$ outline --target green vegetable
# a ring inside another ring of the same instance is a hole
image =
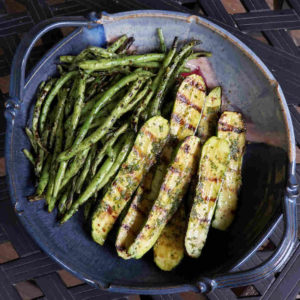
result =
[[[116,58],[111,59],[89,60],[83,61],[78,63],[79,68],[86,70],[96,71],[97,70],[104,70],[116,67],[124,66],[133,65],[134,62],[140,63],[158,61],[162,61],[166,55],[162,54],[154,53],[149,53],[151,54],[133,55]]]
[[[160,49],[162,53],[165,53],[166,51],[166,47],[164,38],[163,33],[161,28],[158,28],[157,31],[160,43]]]
[[[134,97],[138,90],[135,88],[140,88],[143,82],[143,80],[152,75],[152,73],[145,71],[141,71],[139,72],[135,72],[123,78],[115,85],[107,91],[105,93],[97,102],[87,118],[85,122],[80,129],[75,141],[72,146],[72,147],[65,151],[60,154],[58,160],[63,161],[68,160],[79,152],[89,147],[93,144],[99,141],[108,131],[111,126],[115,123],[118,118],[132,108],[130,106],[130,102]],[[130,91],[128,92],[118,105],[107,118],[106,122],[100,127],[92,134],[84,140],[82,141],[86,134],[95,116],[106,103],[110,100],[111,96],[127,84],[137,79],[140,78]]]
[[[27,149],[24,149],[22,150],[27,159],[33,164],[31,165],[35,165],[35,159],[32,153]]]
[[[41,111],[39,123],[39,127],[41,134],[43,131],[45,126],[46,120],[50,107],[51,104],[58,92],[61,87],[69,80],[74,77],[77,73],[77,71],[71,71],[73,72],[69,72],[60,77],[56,82],[53,88],[50,92],[45,100]]]
[[[154,116],[158,114],[163,100],[167,91],[168,82],[170,81],[171,77],[179,63],[182,58],[190,51],[192,47],[196,45],[198,43],[195,41],[193,41],[189,43],[185,45],[184,45],[180,52],[176,55],[172,64],[166,71],[163,76],[162,81],[157,91],[154,99],[151,106],[150,111],[150,116]]]

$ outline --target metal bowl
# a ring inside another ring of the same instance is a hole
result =
[[[6,133],[6,155],[8,184],[12,203],[24,226],[42,248],[65,268],[87,282],[112,291],[146,294],[171,293],[191,290],[204,292],[219,287],[230,287],[247,284],[263,278],[276,271],[283,265],[291,252],[296,238],[295,202],[297,195],[297,184],[295,180],[295,148],[293,128],[285,99],[281,89],[271,73],[257,56],[244,44],[228,32],[204,18],[176,12],[146,10],[120,13],[111,15],[104,13],[99,20],[92,14],[89,20],[81,17],[57,18],[48,20],[34,27],[21,42],[15,55],[11,72],[10,97],[6,103],[7,128]],[[158,269],[153,262],[152,253],[147,254],[143,259],[125,261],[118,257],[115,250],[113,233],[103,248],[93,242],[83,225],[83,220],[80,212],[62,227],[55,221],[56,213],[48,214],[45,209],[43,201],[31,203],[25,197],[34,193],[34,175],[32,169],[21,150],[30,146],[23,129],[31,117],[36,91],[40,82],[56,74],[56,64],[60,55],[76,54],[89,45],[103,46],[107,42],[124,33],[134,36],[138,52],[153,50],[159,46],[155,31],[158,27],[162,28],[169,46],[175,35],[181,40],[198,39],[202,41],[200,47],[213,53],[206,70],[202,70],[205,76],[214,74],[214,81],[223,87],[223,109],[241,111],[246,119],[248,144],[245,156],[243,170],[243,183],[236,220],[227,233],[210,230],[208,241],[201,257],[197,260],[186,258],[173,272],[164,272]],[[271,258],[254,269],[241,272],[231,272],[238,266],[267,238],[282,216],[282,205],[284,209],[285,232],[280,245]],[[80,27],[56,45],[44,56],[25,80],[25,70],[27,59],[34,44],[43,34],[52,29],[67,26]]]

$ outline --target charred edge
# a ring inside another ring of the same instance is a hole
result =
[[[123,245],[116,245],[116,247],[117,251],[121,252],[125,252],[126,251],[126,247]]]
[[[106,212],[110,215],[115,219],[118,217],[114,215],[113,214],[113,209],[112,208],[108,203],[106,207]]]
[[[184,128],[188,128],[188,129],[193,131],[194,132],[196,128],[191,124],[190,123],[186,123],[178,114],[173,113],[171,117],[174,121],[182,126],[186,127]]]
[[[203,200],[208,201],[214,202],[218,199],[215,197],[211,197],[207,196],[203,198],[205,199]]]
[[[172,165],[169,169],[170,172],[180,174],[181,173],[178,169],[173,167]]]
[[[198,90],[199,90],[203,92],[205,92],[205,87],[201,84],[198,82],[194,80],[188,80],[189,85],[193,86],[194,87]]]
[[[144,134],[148,136],[152,142],[156,139],[154,135],[149,131],[148,130],[144,130]]]
[[[185,144],[183,148],[183,150],[187,155],[190,151],[190,145],[186,144]]]
[[[126,224],[122,224],[122,228],[128,232],[135,236],[137,235],[135,231],[128,225]]]
[[[163,183],[161,187],[161,191],[162,190],[167,193],[170,191],[170,187],[169,189],[165,183]]]
[[[188,106],[192,107],[194,109],[200,113],[201,113],[202,109],[201,107],[193,103],[188,99],[187,98],[186,96],[178,92],[177,95],[177,99]]]
[[[225,131],[229,131],[234,132],[238,134],[245,132],[245,129],[243,128],[234,127],[234,126],[224,122],[220,122],[219,120],[219,126],[218,130]]]
[[[221,178],[213,177],[205,177],[204,176],[203,181],[208,181],[218,183],[216,182],[220,182],[223,180]]]
[[[144,156],[142,152],[139,148],[134,145],[132,149],[135,153],[135,154],[141,158],[142,159],[144,159]]]
[[[144,217],[147,217],[147,214],[136,205],[137,204],[132,204],[131,207],[137,212]]]
[[[158,211],[162,212],[166,214],[168,211],[168,210],[162,207],[160,207],[156,205],[154,205],[153,208],[154,211]]]
[[[199,222],[204,223],[208,223],[209,221],[209,219],[207,218],[199,218],[199,220],[198,218]]]

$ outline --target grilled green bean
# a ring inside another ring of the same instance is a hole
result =
[[[31,130],[27,127],[25,127],[25,132],[32,146],[35,153],[36,153],[38,149],[37,146],[34,136]]]
[[[70,116],[74,103],[75,98],[76,100],[76,94],[78,90],[78,86],[80,78],[79,76],[76,76],[71,87],[68,97],[65,104],[65,116],[69,118],[67,119],[66,123],[65,128],[69,128],[67,127],[70,126],[71,118],[71,116]]]
[[[35,162],[35,173],[38,178],[42,170],[45,156],[46,153],[43,148],[39,148],[37,158]],[[48,128],[47,127],[44,131],[42,138],[42,144],[47,145],[47,143],[48,137],[50,133],[50,129]]]
[[[118,56],[118,55],[113,52],[109,51],[107,50],[109,49],[100,48],[102,47],[97,47],[93,46],[88,48],[90,52],[96,56],[96,57],[107,58],[114,58]]]
[[[151,100],[153,96],[156,92],[158,88],[163,76],[171,62],[176,52],[178,42],[178,38],[176,37],[175,37],[171,48],[165,58],[162,64],[162,66],[158,73],[154,79],[151,86],[150,91],[145,99],[139,105],[136,110],[134,120],[135,127],[137,130],[139,119],[142,113],[146,112],[146,109]]]
[[[56,136],[57,127],[58,127],[61,114],[65,114],[64,113],[65,102],[67,98],[67,89],[60,89],[58,93],[58,103],[56,109],[56,118],[54,121],[54,123],[51,131],[49,143],[49,147],[51,150]]]
[[[63,180],[59,189],[62,190],[65,186],[79,171],[85,162],[89,152],[89,149],[86,149],[80,154],[75,157],[73,161],[70,165],[64,176]]]
[[[134,62],[133,61],[132,66],[136,67],[147,68],[159,68],[161,67],[161,63],[156,61],[152,61],[148,62]]]
[[[64,56],[60,56],[59,58],[61,63],[72,63],[74,61],[75,57],[75,56],[70,55],[66,55]]]
[[[129,37],[119,48],[120,49],[116,50],[116,53],[119,54],[126,54],[128,49],[129,49],[135,40],[133,37]]]
[[[68,160],[82,150],[88,148],[92,144],[96,142],[100,139],[107,133],[109,129],[116,120],[115,116],[110,115],[107,122],[106,122],[96,131],[92,135],[85,139],[85,142],[81,142],[87,133],[91,124],[92,124],[94,118],[100,110],[103,107],[107,104],[113,95],[126,85],[135,80],[139,78],[145,78],[150,77],[153,73],[146,71],[139,71],[131,74],[123,78],[116,84],[107,90],[103,95],[96,103],[90,113],[85,122],[79,130],[76,139],[71,148],[66,151],[62,152],[59,156],[58,160],[61,161]],[[114,109],[112,113],[115,112],[122,113],[126,108],[125,101],[119,104],[121,105]],[[126,95],[123,99],[125,98],[130,101],[132,98]],[[125,108],[119,107],[123,104]],[[109,125],[109,127],[105,126]]]
[[[169,82],[171,77],[179,63],[184,57],[191,49],[191,48],[197,44],[197,42],[196,41],[192,41],[184,46],[183,47],[180,52],[176,55],[172,64],[165,73],[163,77],[162,82],[158,89],[154,99],[151,105],[150,112],[150,116],[154,116],[158,114],[161,106],[162,101],[166,93],[167,89],[168,82]]]
[[[123,143],[118,143],[115,148],[116,153],[118,153],[116,159],[112,161],[112,159],[108,158],[99,170],[87,188],[73,204],[68,212],[64,216],[61,221],[61,224],[65,222],[73,216],[78,209],[80,205],[86,202],[94,193],[98,191],[105,186],[105,185],[110,179],[117,171],[123,162],[126,158],[132,147],[134,140],[134,134],[130,133],[127,138],[121,151],[119,150]]]
[[[163,33],[161,28],[158,28],[157,31],[160,43],[160,49],[162,53],[165,53],[166,51],[166,47],[164,38]]]
[[[44,83],[42,88],[40,88],[40,92],[39,94],[34,108],[32,122],[32,131],[34,138],[36,142],[37,143],[41,144],[39,131],[38,126],[41,110],[43,104],[45,99],[52,87],[56,79],[50,79],[46,84]]]
[[[94,158],[96,151],[97,146],[98,145],[94,144],[90,151],[90,152],[87,158],[80,174],[76,182],[76,190],[75,188],[76,193],[80,194],[81,190],[82,187],[85,181],[90,170],[90,167]]]
[[[59,215],[63,215],[66,211],[67,207],[66,209],[66,204],[67,200],[72,188],[72,184],[69,184],[66,188],[64,192],[62,194],[59,201],[58,206],[58,211]]]
[[[43,193],[47,185],[49,180],[50,168],[51,163],[52,159],[52,155],[48,155],[46,162],[42,170],[41,174],[37,188],[36,193],[37,196],[41,196]]]
[[[138,62],[143,63],[141,62],[162,61],[165,57],[165,55],[160,53],[149,53],[151,54],[135,55],[127,56],[111,59],[89,60],[83,61],[78,63],[78,65],[81,69],[94,71],[97,70],[104,70],[116,67],[124,66],[133,65],[134,62]]]
[[[127,39],[127,35],[123,35],[110,45],[107,47],[107,51],[110,52],[115,52],[125,43],[128,38]]]
[[[27,159],[33,164],[31,165],[35,165],[35,159],[32,153],[27,149],[24,149],[22,150]]]
[[[50,175],[49,184],[46,195],[48,197],[47,201],[48,205],[48,210],[50,213],[53,209],[56,203],[57,199],[57,194],[54,194],[56,176],[55,171],[58,167],[58,163],[56,159],[58,154],[62,151],[63,141],[64,136],[63,133],[63,114],[61,114],[60,117],[59,124],[57,130],[57,136],[55,141],[55,145],[51,162],[50,171]],[[50,191],[48,192],[49,187]]]
[[[211,52],[201,51],[199,52],[193,53],[184,57],[181,60],[173,73],[170,78],[169,82],[167,83],[166,92],[167,92],[172,88],[176,81],[179,77],[181,73],[183,73],[187,72],[188,73],[192,71],[190,69],[185,67],[186,64],[189,60],[198,58],[203,56],[207,56],[208,57],[212,55]]]
[[[67,130],[66,143],[67,147],[71,144],[73,140],[73,136],[77,127],[81,113],[82,108],[84,101],[84,96],[86,84],[86,79],[84,75],[83,78],[79,79],[78,85],[76,93],[74,105],[73,112],[71,116],[70,126]]]
[[[92,208],[96,202],[97,200],[97,196],[94,196],[94,197],[90,199],[85,203],[84,210],[84,219],[87,221],[90,215]]]
[[[86,59],[86,58],[90,56],[90,52],[88,48],[87,48],[83,50],[76,56],[75,57],[72,62],[70,67],[69,68],[70,71],[73,71],[76,67],[77,63],[81,61]]]
[[[74,133],[78,124],[83,104],[86,81],[85,83],[86,78],[84,75],[83,78],[78,77],[77,82],[73,84],[76,86],[74,92],[72,92],[73,96],[75,100],[73,112],[67,120],[66,123],[67,126],[66,131],[66,138],[65,149],[71,146],[73,141]],[[55,178],[55,182],[53,190],[53,197],[56,198],[61,187],[61,184],[64,177],[67,166],[67,162],[60,163],[58,171]]]
[[[44,195],[39,195],[41,196],[35,195],[31,196],[28,196],[27,199],[31,202],[40,201],[38,200],[43,200],[45,198]]]
[[[97,169],[99,165],[102,161],[106,153],[108,148],[113,146],[116,141],[119,137],[121,135],[128,129],[129,125],[128,123],[124,123],[116,132],[115,131],[112,137],[107,141],[105,143],[101,149],[98,153],[95,158],[92,166],[91,171],[92,176],[94,176],[96,173]]]
[[[145,99],[146,94],[150,91],[151,91],[151,87],[152,81],[150,78],[146,83],[144,89],[137,95],[136,99],[137,104],[139,101],[140,103],[131,119],[131,124],[135,131],[137,131],[138,122],[139,118],[139,111],[140,107],[145,103],[143,102],[147,100],[147,96]],[[145,100],[141,102],[140,101],[144,99]]]
[[[77,74],[77,73],[78,72],[75,71],[67,73],[58,79],[55,84],[53,88],[48,95],[45,101],[44,102],[40,116],[39,125],[40,132],[43,132],[45,125],[46,120],[50,107],[51,104],[54,98],[57,94],[60,88],[69,80]]]

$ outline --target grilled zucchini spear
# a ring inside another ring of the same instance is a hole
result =
[[[193,205],[190,214],[185,240],[185,247],[188,255],[195,258],[199,257],[206,240],[218,196],[224,179],[224,175],[228,165],[230,150],[229,144],[226,140],[215,137],[211,137],[204,145],[202,149],[201,158],[198,173],[198,181]]]
[[[170,132],[171,136],[178,138],[181,142],[185,137],[190,136],[195,134],[198,125],[201,118],[202,110],[204,106],[205,102],[205,97],[206,87],[203,78],[198,75],[194,74],[185,78],[180,87],[176,95],[176,99],[172,113],[171,117],[170,126]]]
[[[159,194],[152,207],[148,218],[145,224],[135,240],[128,250],[129,255],[137,259],[142,257],[154,245],[166,224],[177,210],[185,193],[191,177],[195,169],[196,164],[200,149],[200,138],[193,136],[189,136],[184,141],[179,148],[173,162],[168,169],[165,177],[160,189]]]
[[[154,260],[157,266],[161,269],[165,271],[170,271],[180,263],[184,256],[184,241],[186,225],[186,215],[185,210],[183,202],[177,211],[166,225],[154,246],[153,250],[154,252]]]
[[[155,162],[157,157],[167,140],[169,133],[169,125],[167,120],[159,116],[157,116],[150,119],[143,125],[138,134],[132,149],[117,175],[95,211],[92,218],[92,238],[102,246],[108,234],[117,218],[124,208],[126,204],[141,182],[144,176],[150,168]]]
[[[245,127],[241,113],[225,111],[221,116],[218,123],[218,131],[217,136],[227,140],[230,145],[230,158],[228,168],[225,174],[224,183],[220,192],[212,225],[215,228],[221,230],[226,230],[230,225],[234,219],[234,215],[237,205],[239,189],[242,181],[241,176],[242,161],[244,152],[246,139],[245,135]]]
[[[211,90],[211,91],[206,98],[204,108],[202,114],[197,131],[197,136],[201,138],[201,143],[204,144],[207,139],[212,136],[215,135],[216,131],[217,124],[219,112],[220,112],[221,104],[221,87],[215,87],[215,88]]]

